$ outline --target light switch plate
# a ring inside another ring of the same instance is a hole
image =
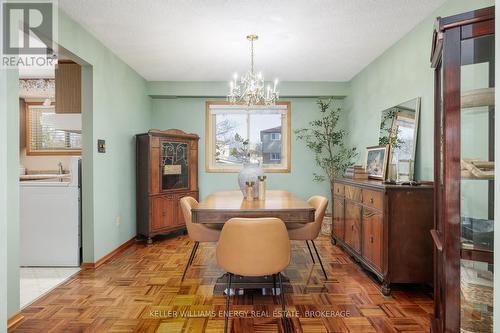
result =
[[[105,140],[102,139],[98,139],[97,142],[97,151],[100,153],[105,153],[106,151],[106,145]]]

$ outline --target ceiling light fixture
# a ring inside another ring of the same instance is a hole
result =
[[[230,89],[226,99],[233,104],[239,104],[243,103],[248,106],[260,104],[270,105],[274,105],[279,98],[278,85],[278,79],[274,79],[274,84],[272,89],[270,84],[267,85],[267,89],[265,89],[265,82],[262,73],[255,74],[254,69],[254,42],[258,39],[258,35],[249,35],[245,38],[251,42],[251,69],[244,74],[238,82],[238,73],[234,74],[233,78],[230,82]]]

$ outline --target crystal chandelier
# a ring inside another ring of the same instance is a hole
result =
[[[242,76],[238,83],[238,76],[236,72],[233,77],[234,78],[230,82],[230,89],[227,98],[228,101],[233,104],[238,104],[243,103],[249,106],[258,104],[273,105],[279,98],[279,92],[277,91],[278,79],[275,79],[273,89],[269,84],[265,90],[265,82],[261,73],[255,74],[254,69],[254,42],[258,39],[258,35],[249,35],[246,37],[251,43],[251,69]]]

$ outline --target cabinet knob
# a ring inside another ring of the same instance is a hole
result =
[[[370,203],[374,204],[372,203],[374,203],[374,199],[372,198],[370,198]]]
[[[373,238],[374,240],[373,236],[370,236],[370,242],[373,243]]]
[[[354,225],[351,225],[351,230],[354,230]]]

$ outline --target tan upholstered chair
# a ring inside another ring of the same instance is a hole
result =
[[[182,277],[181,281],[183,281],[185,277],[188,268],[192,263],[194,259],[196,252],[200,242],[216,242],[218,241],[221,230],[220,228],[205,226],[207,225],[193,223],[191,209],[197,207],[198,203],[194,198],[188,196],[180,199],[180,203],[186,225],[189,237],[195,241],[190,257],[187,263],[184,271]]]
[[[225,332],[227,332],[231,283],[232,275],[249,276],[251,277],[273,275],[277,274],[280,288],[280,294],[283,314],[282,319],[283,327],[287,333],[285,314],[285,309],[284,290],[282,284],[281,271],[287,267],[290,261],[290,243],[286,227],[283,221],[277,218],[257,218],[253,219],[239,218],[232,218],[224,224],[216,250],[217,263],[227,272],[227,277],[225,327]]]
[[[303,240],[305,241],[312,259],[313,263],[315,263],[314,257],[312,253],[311,249],[309,245],[309,241],[311,241],[322,269],[325,279],[328,279],[327,275],[320,257],[315,245],[314,241],[318,236],[321,229],[322,223],[328,204],[328,199],[324,197],[320,196],[312,196],[308,201],[309,204],[315,208],[315,219],[313,223],[295,224],[289,226],[288,232],[290,240]]]

